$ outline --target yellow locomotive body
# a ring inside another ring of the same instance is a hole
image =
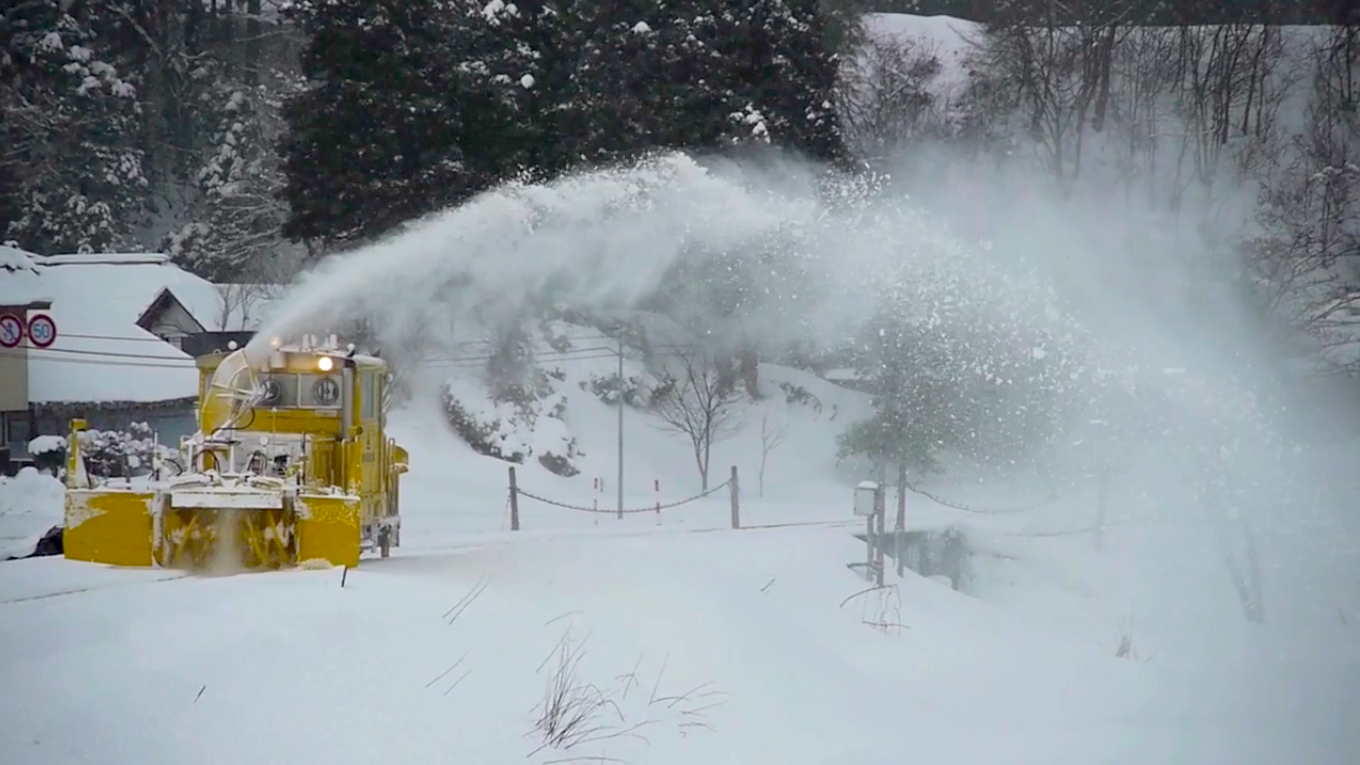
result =
[[[381,359],[336,348],[333,340],[325,346],[312,342],[274,347],[249,359],[245,349],[199,357],[199,432],[181,443],[177,457],[159,460],[145,484],[106,482],[98,486],[86,476],[77,433],[85,423],[73,421],[68,460],[63,546],[66,558],[120,565],[177,568],[254,569],[313,564],[356,566],[362,553],[376,549],[385,558],[400,543],[399,478],[407,469],[407,453],[385,434],[386,363]]]

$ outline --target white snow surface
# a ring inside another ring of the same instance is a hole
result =
[[[28,253],[6,245],[0,245],[0,269],[10,272],[31,271],[37,270],[33,260],[33,256]]]
[[[871,13],[863,15],[867,35],[886,42],[894,41],[917,45],[921,53],[931,53],[940,61],[940,72],[930,85],[931,92],[941,99],[952,100],[960,96],[967,83],[967,58],[982,40],[982,27],[975,22],[945,15],[927,16],[891,13]]]
[[[39,537],[53,526],[62,523],[64,490],[59,480],[26,466],[13,477],[0,476],[0,562],[13,555],[25,555],[31,552]],[[6,686],[0,681],[0,689]]]
[[[51,300],[51,315],[59,330],[55,344],[48,349],[28,348],[30,399],[34,402],[157,401],[195,396],[197,388],[197,371],[191,358],[135,324],[137,320],[165,288],[170,290],[207,330],[218,329],[224,306],[216,286],[169,263],[165,255],[133,253],[88,255],[27,256],[36,266],[33,270],[0,271],[0,304]],[[227,328],[239,326],[239,316],[228,316]]]
[[[908,506],[912,526],[967,525],[979,541],[978,581],[971,597],[910,573],[876,593],[845,565],[864,557],[850,508],[850,490],[864,474],[834,461],[834,434],[867,411],[867,398],[796,370],[762,364],[763,398],[745,413],[743,430],[714,449],[715,475],[740,468],[743,530],[729,529],[727,491],[672,510],[624,516],[564,509],[520,497],[521,532],[509,532],[505,463],[474,454],[453,436],[429,398],[392,414],[393,434],[411,451],[412,471],[403,481],[403,544],[390,560],[366,559],[356,571],[303,570],[257,575],[202,577],[161,570],[126,570],[48,558],[0,563],[0,761],[32,763],[442,762],[545,763],[574,759],[686,765],[698,762],[823,765],[890,759],[901,752],[933,762],[1248,765],[1348,762],[1360,739],[1352,718],[1360,655],[1353,626],[1279,621],[1249,629],[1239,616],[1226,573],[1201,530],[1148,513],[1138,487],[1120,487],[1102,552],[1094,552],[1089,535],[1034,537],[1026,533],[1089,526],[1090,497],[1080,492],[1022,516],[971,518],[912,494]],[[563,480],[530,461],[518,469],[521,488],[567,503],[614,510],[615,410],[572,383],[614,370],[612,359],[562,360],[568,409],[561,423],[583,445],[582,474]],[[687,442],[631,408],[625,412],[626,504],[630,509],[685,498],[698,490]],[[536,726],[563,639],[581,650],[572,689],[594,686],[593,739],[562,750],[547,746]],[[1029,505],[1037,487],[1013,483],[1003,490],[945,482],[930,488],[973,504]],[[55,481],[30,472],[0,486],[0,507],[11,507],[18,486],[31,495],[29,516],[60,511]],[[761,417],[787,422],[788,438],[770,456],[763,499],[756,492]],[[803,386],[822,407],[786,403],[779,383]],[[1111,655],[1125,631],[1142,661]]]
[[[62,436],[50,435],[42,435],[30,440],[28,444],[28,454],[36,456],[37,455],[64,450],[67,445],[66,438]]]

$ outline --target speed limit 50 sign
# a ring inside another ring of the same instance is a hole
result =
[[[38,348],[48,348],[54,343],[57,337],[57,331],[55,323],[49,314],[38,314],[29,319],[27,331],[30,342]]]

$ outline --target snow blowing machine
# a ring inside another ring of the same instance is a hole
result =
[[[309,335],[293,346],[275,342],[258,351],[253,346],[199,357],[198,433],[182,439],[177,455],[158,448],[149,478],[93,480],[89,475],[79,448],[83,420],[73,420],[67,458],[63,551],[67,558],[115,565],[225,571],[321,565],[357,566],[362,553],[376,551],[384,558],[400,543],[399,476],[407,471],[408,453],[385,435],[385,395],[390,380],[384,360],[339,347],[333,335],[321,342]]]

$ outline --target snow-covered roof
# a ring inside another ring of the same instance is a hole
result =
[[[197,390],[197,373],[192,358],[136,325],[140,315],[167,289],[208,329],[223,327],[223,303],[215,285],[172,264],[165,255],[151,253],[41,256],[24,254],[36,267],[25,270],[0,270],[0,304],[23,304],[40,300],[52,302],[50,313],[59,330],[55,344],[49,349],[28,348],[29,396],[34,403],[132,401],[145,402],[194,397]],[[227,316],[226,329],[240,329],[240,315]]]
[[[32,254],[4,245],[0,245],[0,269],[7,272],[34,271],[35,267]]]

